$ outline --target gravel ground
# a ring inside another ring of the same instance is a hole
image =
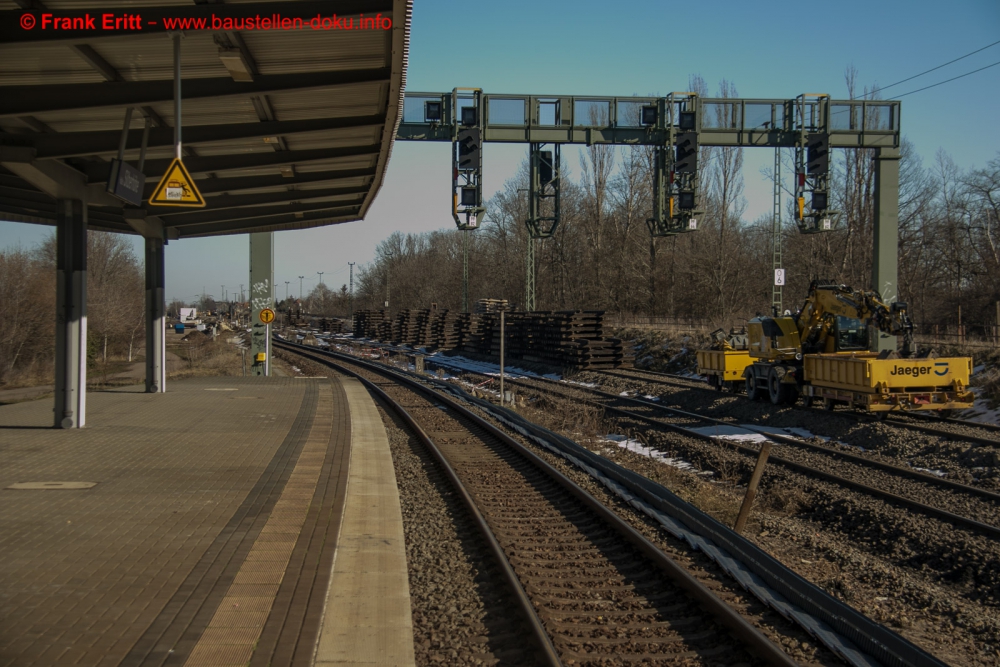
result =
[[[660,396],[665,405],[698,412],[707,416],[741,423],[754,423],[777,427],[798,427],[846,444],[854,454],[861,448],[892,463],[946,472],[948,479],[1000,492],[1000,457],[998,449],[905,429],[886,422],[862,423],[846,415],[817,410],[806,410],[760,402],[752,402],[741,396],[644,380],[638,376],[633,380],[600,373],[580,373],[575,380],[601,384],[604,390],[616,393],[625,391]],[[969,430],[964,427],[940,424],[956,431]],[[994,435],[977,431],[977,435],[989,437]]]
[[[999,553],[998,544],[836,487],[771,467],[765,477],[746,536],[796,572],[953,665],[1000,665]],[[651,447],[694,464],[693,471],[680,470],[592,438],[595,434],[628,431],[621,421],[597,424],[583,411],[543,401],[538,410],[530,407],[519,410],[529,419],[559,431],[624,466],[657,481],[729,526],[733,523],[744,491],[736,481],[748,476],[752,460],[735,452],[676,434],[651,432],[645,434]],[[648,520],[619,502],[618,512],[648,526]],[[561,464],[578,482],[586,475]],[[712,470],[712,482],[697,473]]]
[[[804,465],[895,494],[991,525],[1000,525],[1000,502],[963,491],[943,487],[933,483],[933,479],[922,481],[888,471],[876,469],[821,451],[777,443],[772,446],[772,460],[782,459]],[[652,408],[627,403],[624,398],[606,404],[644,416],[687,427],[705,426],[704,422],[672,414]],[[596,398],[584,388],[567,385],[554,387],[550,384],[538,384],[532,381],[532,387],[538,387],[540,397],[551,391],[579,396],[584,399]],[[808,439],[811,443],[858,456],[859,451],[826,442],[817,437]],[[651,427],[643,422],[624,420],[637,432],[646,432]],[[739,483],[744,484],[749,480],[750,468],[742,466]],[[726,446],[724,441],[716,441],[708,445],[709,452]],[[879,456],[877,460],[884,463],[886,457]]]
[[[444,665],[495,666],[499,667],[534,666],[536,662],[519,649],[526,631],[519,620],[522,613],[511,600],[506,583],[493,563],[492,556],[447,480],[439,471],[434,461],[394,414],[378,407],[386,428],[400,496],[408,565],[416,666],[421,667]],[[329,375],[331,370],[283,351],[276,351],[276,355],[288,360],[309,375]]]
[[[640,521],[638,526],[645,535],[661,545],[670,556],[737,610],[768,637],[782,646],[804,667],[819,666],[827,667],[842,666],[843,662],[824,647],[815,644],[806,632],[783,618],[749,595],[712,562],[701,554],[691,551],[688,545],[662,533],[658,526],[645,524],[642,515],[632,513],[633,522]],[[453,544],[445,544],[440,548],[433,544],[425,545],[420,549],[436,549],[437,557],[426,557],[419,551],[410,551],[410,532],[408,515],[415,514],[423,526],[428,521],[423,512],[428,496],[423,493],[411,498],[409,491],[411,466],[403,462],[411,457],[420,459],[425,470],[430,460],[416,442],[410,442],[405,433],[399,432],[397,436],[390,435],[390,443],[397,461],[396,466],[402,504],[414,506],[412,510],[404,509],[404,528],[407,532],[409,565],[411,570],[411,593],[415,626],[434,626],[437,610],[425,614],[418,612],[424,593],[418,583],[427,577],[420,573],[428,562],[439,565],[436,559],[453,558],[458,551]],[[586,475],[579,474],[576,480],[614,508],[632,510],[627,506],[619,504],[616,497],[608,495]],[[447,527],[452,515],[441,513],[438,522],[445,527],[440,533],[446,536],[450,532]],[[566,465],[561,460],[543,453],[544,457],[565,469]],[[442,598],[452,595],[467,596],[467,591],[458,590],[453,593],[442,593]],[[474,567],[475,559],[470,559],[467,564],[458,568]],[[403,446],[394,442],[397,438],[408,443]],[[415,528],[414,535],[426,532],[421,528]],[[512,618],[516,612],[508,611],[505,617]],[[476,606],[477,613],[482,613],[483,607]],[[390,428],[398,430],[398,425],[392,424]],[[470,525],[464,534],[473,531]],[[417,639],[418,655],[421,641]],[[506,612],[497,611],[498,617]],[[415,537],[415,544],[422,538]],[[441,648],[448,645],[441,642]]]
[[[941,524],[815,481],[774,473],[773,469],[766,477],[746,535],[795,571],[953,665],[1000,665],[1000,629],[997,545],[956,531],[942,530]],[[591,436],[624,430],[617,424],[602,421],[584,407],[542,402],[521,409],[528,418],[557,430],[664,485],[731,526],[743,492],[736,484],[750,469],[747,457],[709,446],[675,434],[649,434],[650,444],[661,451],[684,457],[696,467],[687,472],[620,449],[611,443],[592,440]],[[449,627],[487,627],[477,615],[490,608],[481,602],[467,605],[446,620],[441,620],[442,599],[469,600],[479,573],[453,594],[440,587],[452,582],[425,584],[428,575],[414,574],[411,567],[414,619],[423,628],[417,646],[420,664],[452,664],[454,659],[446,649],[454,644],[469,652],[487,636],[482,631],[454,632]],[[744,596],[710,561],[690,552],[654,525],[561,459],[539,452],[599,498],[606,502],[679,562],[707,577],[719,577],[715,588],[725,598],[749,608],[757,602]],[[803,664],[837,664],[837,660],[824,649],[782,627],[784,620],[763,608],[758,627],[787,648]],[[707,397],[726,417],[740,411],[734,397],[684,389],[671,393],[668,403],[690,409],[708,404]],[[896,430],[879,451],[919,457],[927,448],[920,435]],[[429,532],[445,535],[450,521],[452,538],[471,532],[455,529],[453,515],[445,510],[432,532],[419,528],[430,521],[420,509],[416,518],[404,516],[408,535]],[[792,423],[765,423],[803,426],[816,433],[829,434],[811,417],[805,426],[786,414],[788,409],[741,401],[759,413],[753,421],[793,419]],[[835,421],[851,437],[865,438],[861,429],[869,429],[868,441],[887,426],[880,424],[844,424],[844,418]],[[412,562],[434,562],[430,545],[412,552]],[[453,543],[438,556],[452,562],[462,550]],[[401,495],[411,476],[396,461]],[[949,450],[941,459],[962,468],[962,459]],[[467,571],[473,574],[477,560],[463,554]],[[400,443],[393,444],[394,457],[403,460]],[[701,469],[715,472],[711,482],[697,472]],[[687,405],[676,400],[677,393],[686,394]],[[750,421],[754,415],[739,415],[736,419]],[[930,447],[943,450],[940,438]],[[419,497],[407,502],[422,507]]]
[[[402,424],[380,408],[388,433],[400,494],[405,534],[417,665],[507,665],[536,664],[515,648],[523,631],[517,620],[521,615],[509,598],[506,584],[492,562],[492,555],[483,544],[478,531],[446,480],[420,444],[401,428]]]

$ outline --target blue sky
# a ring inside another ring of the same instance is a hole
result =
[[[494,93],[605,95],[659,94],[686,89],[690,74],[701,74],[713,95],[723,77],[734,83],[741,97],[792,97],[807,91],[845,98],[844,69],[855,66],[861,85],[886,86],[1000,40],[1000,3],[996,0],[961,0],[949,2],[857,0],[815,4],[787,1],[619,2],[535,0],[494,2],[415,0],[407,90],[448,91],[457,86],[475,86]],[[291,281],[289,294],[298,294],[299,275],[303,275],[306,293],[317,283],[320,270],[326,283],[336,288],[348,281],[348,262],[369,263],[378,242],[393,231],[414,232],[451,228],[448,145],[397,141],[382,190],[365,221],[316,229],[276,233],[276,296],[284,298],[284,281]],[[998,66],[924,92],[902,97],[902,128],[928,166],[941,148],[963,168],[981,167],[1000,152],[1000,70]],[[248,282],[248,238],[242,235],[171,242],[167,249],[167,297],[192,300],[203,289],[217,297]],[[525,157],[526,147],[488,144],[483,152],[486,197],[501,187]],[[770,150],[746,151],[744,172],[749,219],[770,210],[770,187],[758,170],[774,158]],[[885,99],[1000,61],[1000,44],[958,62],[885,91]],[[52,231],[47,227],[0,221],[0,247],[31,246]],[[562,153],[575,175],[580,172],[576,149]]]

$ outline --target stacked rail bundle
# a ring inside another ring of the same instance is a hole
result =
[[[419,328],[416,345],[420,347],[436,347],[435,324],[439,316],[436,306],[431,309],[426,311],[421,311],[423,314],[418,324]]]
[[[454,349],[459,344],[461,332],[459,314],[446,309],[432,313],[430,325],[431,332],[428,345],[438,349]]]
[[[481,316],[477,314],[467,313],[458,313],[454,327],[455,335],[457,340],[451,349],[456,349],[466,351],[476,351],[473,341],[474,337],[481,336]]]
[[[625,362],[625,351],[621,339],[603,337],[603,311],[536,311],[532,312],[505,312],[505,355],[508,360],[524,360],[570,369],[588,369],[617,368]],[[401,311],[392,321],[385,319],[383,311],[359,311],[355,317],[355,335],[417,347],[459,350],[498,358],[500,350],[500,310],[475,314],[413,309]],[[500,302],[494,299],[481,301]]]
[[[393,337],[393,322],[390,320],[384,320],[378,323],[375,334],[373,338],[380,341],[387,342],[391,341]]]
[[[445,316],[442,327],[442,337],[439,342],[441,349],[453,349],[460,348],[469,334],[472,320],[472,315],[468,313],[464,313],[448,312]]]
[[[343,332],[343,320],[336,318],[323,318],[318,321],[319,331],[326,332],[333,334],[338,334]]]
[[[378,327],[385,320],[385,312],[381,310],[367,309],[356,311],[354,318],[354,338],[360,338],[379,339]]]
[[[624,351],[621,339],[603,337],[603,311],[536,311],[525,313],[513,312],[505,315],[505,355],[507,359],[529,361],[571,369],[586,369],[615,368],[623,363]],[[494,314],[483,315],[484,333],[477,342],[478,353],[498,356],[500,343],[499,316]]]
[[[491,335],[490,331],[493,319],[500,320],[492,314],[464,314],[468,319],[469,326],[467,331],[463,338],[462,350],[469,352],[480,354],[489,354],[489,339]]]
[[[501,299],[485,298],[477,300],[474,311],[476,313],[498,313],[502,311],[509,311],[509,305],[507,299]]]
[[[408,345],[418,345],[423,322],[426,320],[428,310],[409,309],[399,312],[393,322],[393,334],[392,341],[396,343]]]
[[[560,311],[547,314],[538,337],[541,348],[546,350],[559,361],[560,365],[581,368],[612,368],[621,363],[623,355],[621,341],[616,339],[605,339],[603,335],[603,311]]]

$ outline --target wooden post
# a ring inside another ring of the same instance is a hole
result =
[[[500,405],[504,406],[504,363],[505,341],[505,314],[502,309],[500,312],[500,391]]]
[[[758,486],[764,470],[769,454],[772,443],[768,441],[761,442],[761,447],[758,458],[734,527],[735,532],[742,533],[748,520],[752,505],[756,495]]]
[[[962,309],[961,305],[958,305],[957,320],[957,340],[960,345],[963,341],[963,336],[962,313]]]
[[[994,331],[994,343],[996,346],[1000,346],[1000,301],[997,301],[995,304],[996,313]]]

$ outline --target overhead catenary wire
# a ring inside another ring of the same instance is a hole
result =
[[[1000,60],[991,64],[951,78],[937,83],[933,84],[902,94],[896,97],[902,97],[926,90],[951,82],[993,67],[1000,65]]]
[[[872,91],[865,93],[862,97],[868,96],[896,86],[942,68],[959,61],[992,47],[1000,44],[999,40],[964,55],[932,68],[883,87],[874,89]],[[910,91],[914,93],[919,91]]]
[[[1000,60],[996,62],[945,80],[926,86],[895,96],[894,100],[933,88],[971,75],[991,68],[1000,65]],[[850,111],[850,109],[842,109],[832,113],[831,115],[838,115]],[[884,88],[878,90],[884,90]]]

